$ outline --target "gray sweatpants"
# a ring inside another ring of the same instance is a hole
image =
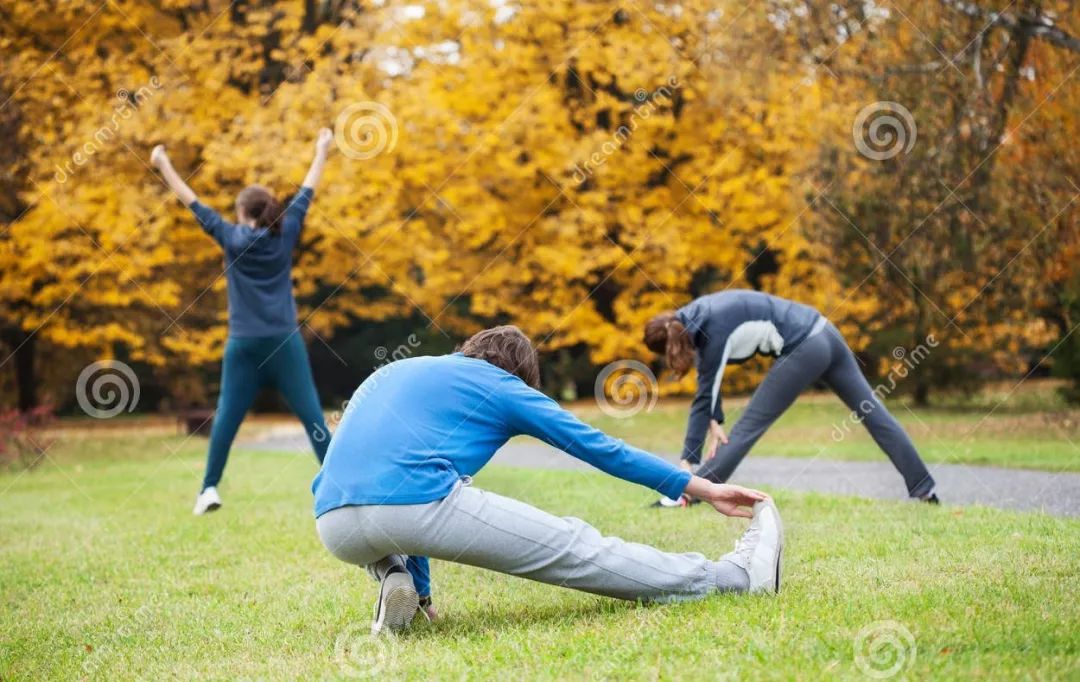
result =
[[[802,391],[815,381],[823,379],[860,420],[903,477],[910,496],[921,497],[933,491],[934,481],[903,428],[877,398],[858,366],[858,362],[837,328],[830,321],[819,333],[805,340],[789,354],[778,359],[752,397],[746,409],[729,433],[729,442],[718,447],[716,454],[696,471],[697,475],[716,482],[728,480],[751,447],[793,402]]]
[[[749,586],[748,575],[735,558],[712,561],[697,553],[666,553],[652,547],[601,535],[596,529],[576,517],[557,517],[518,501],[471,487],[465,478],[445,499],[425,504],[344,506],[321,515],[316,522],[321,541],[338,559],[367,568],[379,578],[390,565],[404,566],[404,555],[420,555],[480,567],[542,582],[621,599],[662,602],[697,599],[718,591],[745,591]]]

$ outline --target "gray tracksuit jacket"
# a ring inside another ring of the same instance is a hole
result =
[[[700,297],[678,310],[676,316],[689,332],[697,352],[697,373],[698,387],[692,405],[681,458],[698,462],[710,418],[724,423],[720,386],[725,366],[743,362],[756,354],[778,357],[792,350],[812,333],[821,329],[824,318],[815,308],[753,290],[728,290]]]

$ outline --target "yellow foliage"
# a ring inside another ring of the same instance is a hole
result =
[[[853,346],[864,347],[883,321],[912,313],[911,304],[851,293],[833,266],[833,246],[808,236],[820,192],[812,172],[821,145],[849,135],[853,92],[791,54],[802,48],[798,34],[772,31],[766,14],[730,0],[625,5],[555,0],[500,5],[452,0],[415,3],[423,15],[394,3],[205,2],[14,2],[4,8],[0,42],[6,61],[0,94],[19,116],[11,135],[19,149],[5,170],[16,180],[4,197],[8,225],[0,241],[0,318],[66,347],[108,348],[120,343],[150,363],[200,363],[218,358],[226,330],[221,254],[148,167],[149,149],[162,142],[202,200],[229,217],[237,191],[255,181],[290,195],[302,179],[316,128],[331,124],[352,104],[376,102],[390,110],[396,142],[367,160],[334,154],[310,212],[294,269],[301,319],[324,336],[356,320],[380,320],[422,311],[434,327],[459,335],[495,321],[514,321],[548,350],[585,346],[593,363],[645,355],[639,329],[651,315],[714,289],[756,286],[815,305],[835,318]],[[940,304],[958,311],[975,291],[957,285]],[[921,39],[897,21],[897,44]],[[856,40],[837,57],[869,47]],[[861,170],[839,182],[857,185]]]

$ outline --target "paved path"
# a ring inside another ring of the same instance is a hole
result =
[[[949,505],[976,504],[1015,510],[1040,510],[1057,516],[1080,516],[1080,473],[1059,473],[966,465],[938,464],[928,466],[937,481],[939,496]],[[766,457],[750,455],[742,464],[731,481],[738,483],[884,499],[902,499],[906,497],[902,479],[883,455],[881,462],[860,462],[797,458]],[[497,464],[542,469],[587,470],[593,468],[547,445],[531,441],[515,441],[504,446],[492,461]],[[280,427],[266,433],[257,440],[238,444],[243,448],[281,451],[296,450],[307,451],[309,447],[303,432],[296,428]]]

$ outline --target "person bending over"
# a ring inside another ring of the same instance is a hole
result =
[[[297,326],[297,312],[292,290],[292,258],[315,187],[321,177],[332,136],[330,129],[319,130],[314,158],[299,191],[285,207],[264,187],[255,184],[242,190],[236,198],[237,223],[230,223],[198,200],[196,195],[174,169],[162,144],[152,150],[151,161],[180,201],[191,210],[202,227],[223,250],[229,314],[228,333],[222,364],[221,389],[212,427],[204,479],[193,510],[198,515],[218,509],[222,503],[217,490],[236,432],[262,386],[275,385],[303,424],[319,461],[323,461],[329,437],[305,347]]]
[[[649,349],[664,356],[667,365],[678,378],[686,374],[696,361],[698,388],[691,406],[682,455],[682,467],[691,471],[700,461],[704,444],[706,462],[696,469],[696,474],[713,482],[727,481],[754,444],[809,384],[822,379],[857,416],[903,477],[909,496],[936,504],[935,483],[906,432],[875,395],[838,329],[815,308],[757,291],[729,290],[698,298],[678,310],[660,313],[646,323],[643,340]],[[778,357],[728,437],[723,430],[724,417],[720,388],[725,366],[742,362],[758,354]],[[668,496],[658,506],[686,506],[689,496],[672,499]]]
[[[313,487],[317,532],[324,546],[340,560],[363,567],[381,583],[372,631],[401,630],[411,622],[423,595],[419,594],[409,564],[428,557],[471,565],[541,582],[621,599],[663,602],[701,598],[717,592],[776,592],[779,588],[783,536],[778,513],[769,496],[756,490],[710,482],[584,424],[537,389],[540,373],[536,350],[517,327],[502,326],[477,333],[451,355],[408,358],[392,363],[365,381],[352,396]],[[670,553],[602,534],[580,518],[559,518],[522,502],[473,487],[472,478],[510,437],[529,434],[614,476],[675,498],[686,493],[706,501],[722,514],[753,519],[734,551],[713,561],[698,553]]]

